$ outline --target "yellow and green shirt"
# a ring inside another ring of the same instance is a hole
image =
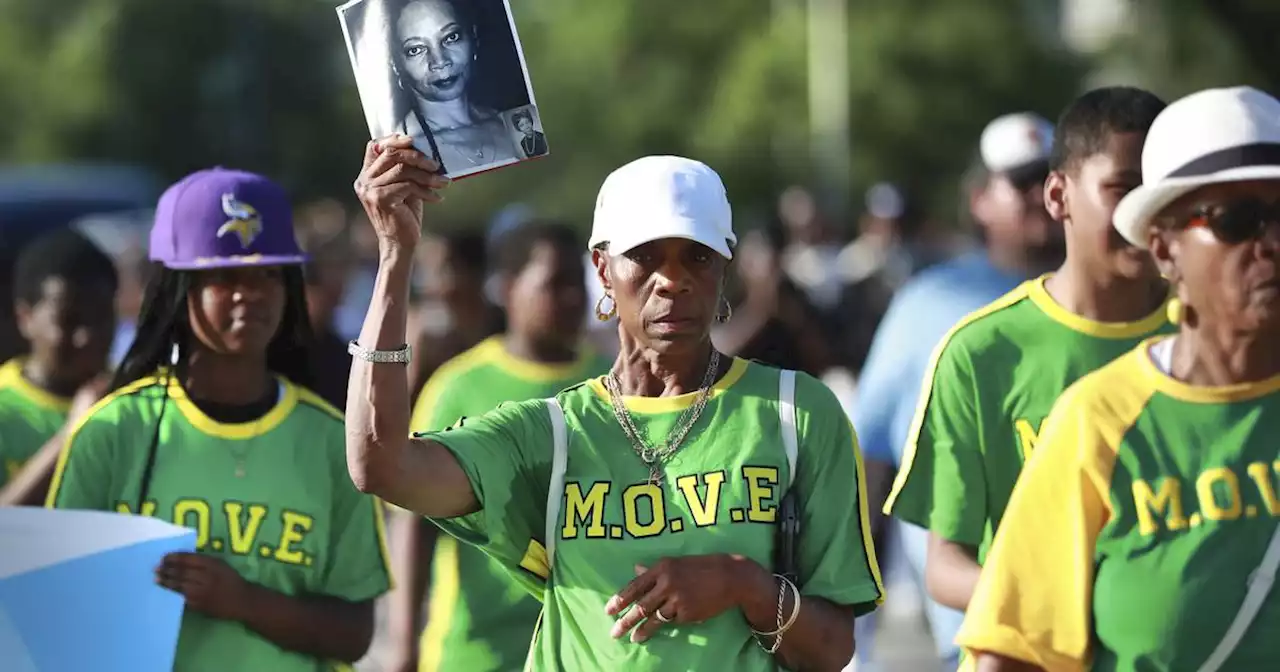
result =
[[[148,497],[140,511],[196,530],[198,552],[220,558],[247,580],[290,596],[329,596],[353,602],[369,601],[388,591],[391,583],[380,502],[355,489],[347,470],[342,414],[310,391],[279,377],[277,404],[259,419],[241,423],[223,423],[205,414],[174,379],[147,377],[125,386],[102,399],[73,430],[59,459],[48,498],[48,507],[136,513],[152,435],[159,435]],[[221,672],[227,670],[270,670],[274,672],[316,672],[334,668],[332,662],[285,650],[235,622],[220,620],[189,610],[184,614],[175,660],[177,672]]]
[[[605,613],[606,600],[635,578],[635,565],[651,566],[662,558],[733,552],[771,568],[777,529],[777,507],[790,479],[779,414],[779,369],[737,359],[712,390],[703,412],[683,445],[665,465],[665,478],[656,486],[616,419],[600,377],[556,394],[568,432],[567,460],[550,526],[547,519],[554,449],[552,420],[543,399],[505,404],[483,416],[426,436],[448,448],[468,477],[483,509],[472,515],[437,521],[448,533],[478,547],[516,574],[543,582],[544,607],[528,664],[534,670],[734,670],[738,672],[773,672],[778,663],[756,643],[741,613],[733,609],[701,623],[671,624],[640,644],[608,636],[615,619]],[[795,407],[799,449],[795,477],[802,528],[798,546],[800,588],[805,597],[819,597],[864,613],[874,608],[883,592],[868,527],[863,470],[852,427],[837,398],[822,382],[802,373],[795,377]],[[669,398],[627,397],[623,400],[650,446],[666,438],[681,415],[699,396],[692,393]],[[557,538],[549,568],[545,535],[549,526]]]
[[[1228,387],[1196,387],[1174,380],[1154,366],[1149,350],[1156,338],[1073,385],[1056,404],[1042,432],[1037,450],[1014,491],[957,641],[969,651],[986,651],[1034,663],[1051,672],[1083,670],[1197,670],[1221,641],[1245,597],[1251,572],[1258,566],[1280,518],[1280,378]],[[1224,663],[1223,670],[1272,670],[1280,659],[1280,593],[1273,589],[1233,654]]]
[[[0,366],[0,467],[0,486],[6,484],[39,449],[60,430],[66,421],[71,400],[51,394],[34,386],[22,376],[23,361],[15,358]]]
[[[1048,275],[1029,281],[958,323],[937,347],[927,373],[899,475],[884,511],[928,530],[945,539],[977,548],[982,563],[1026,458],[1035,447],[1041,424],[1059,395],[1073,382],[1116,358],[1153,333],[1172,330],[1163,307],[1139,321],[1128,323],[1101,323],[1078,316],[1057,304],[1044,287]]]
[[[470,672],[506,672],[523,666],[542,604],[500,564],[474,547],[458,543],[452,536],[442,535],[438,538],[432,563],[427,626],[421,640],[420,671],[463,670]],[[561,365],[538,364],[509,355],[500,337],[491,337],[441,366],[425,386],[417,402],[411,424],[415,431],[441,431],[464,417],[478,417],[506,402],[550,397],[565,388],[608,370],[612,362],[584,349],[577,361]]]

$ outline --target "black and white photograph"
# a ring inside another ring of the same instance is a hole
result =
[[[483,172],[549,153],[515,24],[508,0],[352,0],[337,8],[371,137],[399,133],[411,136],[416,147],[440,163],[445,174],[455,179]]]
[[[539,157],[549,153],[549,148],[535,107],[531,105],[524,108],[520,108],[503,114],[510,128],[521,159]]]

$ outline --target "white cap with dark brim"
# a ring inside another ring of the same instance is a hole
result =
[[[1016,172],[1032,166],[1047,166],[1052,148],[1054,128],[1049,121],[1038,115],[1028,112],[1019,112],[1004,115],[993,120],[985,127],[980,139],[979,149],[982,162],[986,169],[993,173],[1003,173]]]
[[[1142,152],[1143,184],[1126,195],[1117,206],[1113,219],[1114,228],[1131,244],[1146,248],[1149,225],[1159,212],[1185,194],[1207,185],[1256,180],[1280,180],[1280,100],[1249,86],[1203,90],[1175,101],[1158,115],[1148,132]]]
[[[682,238],[701,243],[729,260],[737,240],[732,227],[732,214],[724,185],[716,172],[702,162],[675,156],[648,156],[633,161],[617,169],[606,178],[597,198],[589,247],[595,248],[607,242],[609,254],[621,254],[649,242],[667,238]]]

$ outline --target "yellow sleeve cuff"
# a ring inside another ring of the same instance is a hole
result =
[[[1037,665],[1047,672],[1084,672],[1087,668],[1086,661],[1062,654],[1049,648],[1032,644],[1019,632],[1006,626],[998,625],[986,625],[970,627],[968,620],[957,636],[956,644],[964,649],[965,658],[975,662],[969,669],[976,670],[976,655],[980,652],[985,652],[1019,660]]]

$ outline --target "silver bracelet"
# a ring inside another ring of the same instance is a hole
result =
[[[779,588],[776,631],[768,632],[755,631],[752,627],[752,632],[755,636],[758,644],[766,653],[774,654],[780,647],[783,636],[790,629],[797,619],[800,611],[801,595],[796,585],[780,573],[774,575],[779,581]],[[789,589],[794,598],[790,615],[784,620],[783,613],[785,597]],[[766,646],[760,641],[760,637],[773,637],[772,645]]]
[[[348,343],[347,350],[349,354],[364,361],[372,363],[399,363],[406,364],[410,363],[412,350],[410,345],[406,344],[395,350],[373,350],[365,348],[353,340]]]

